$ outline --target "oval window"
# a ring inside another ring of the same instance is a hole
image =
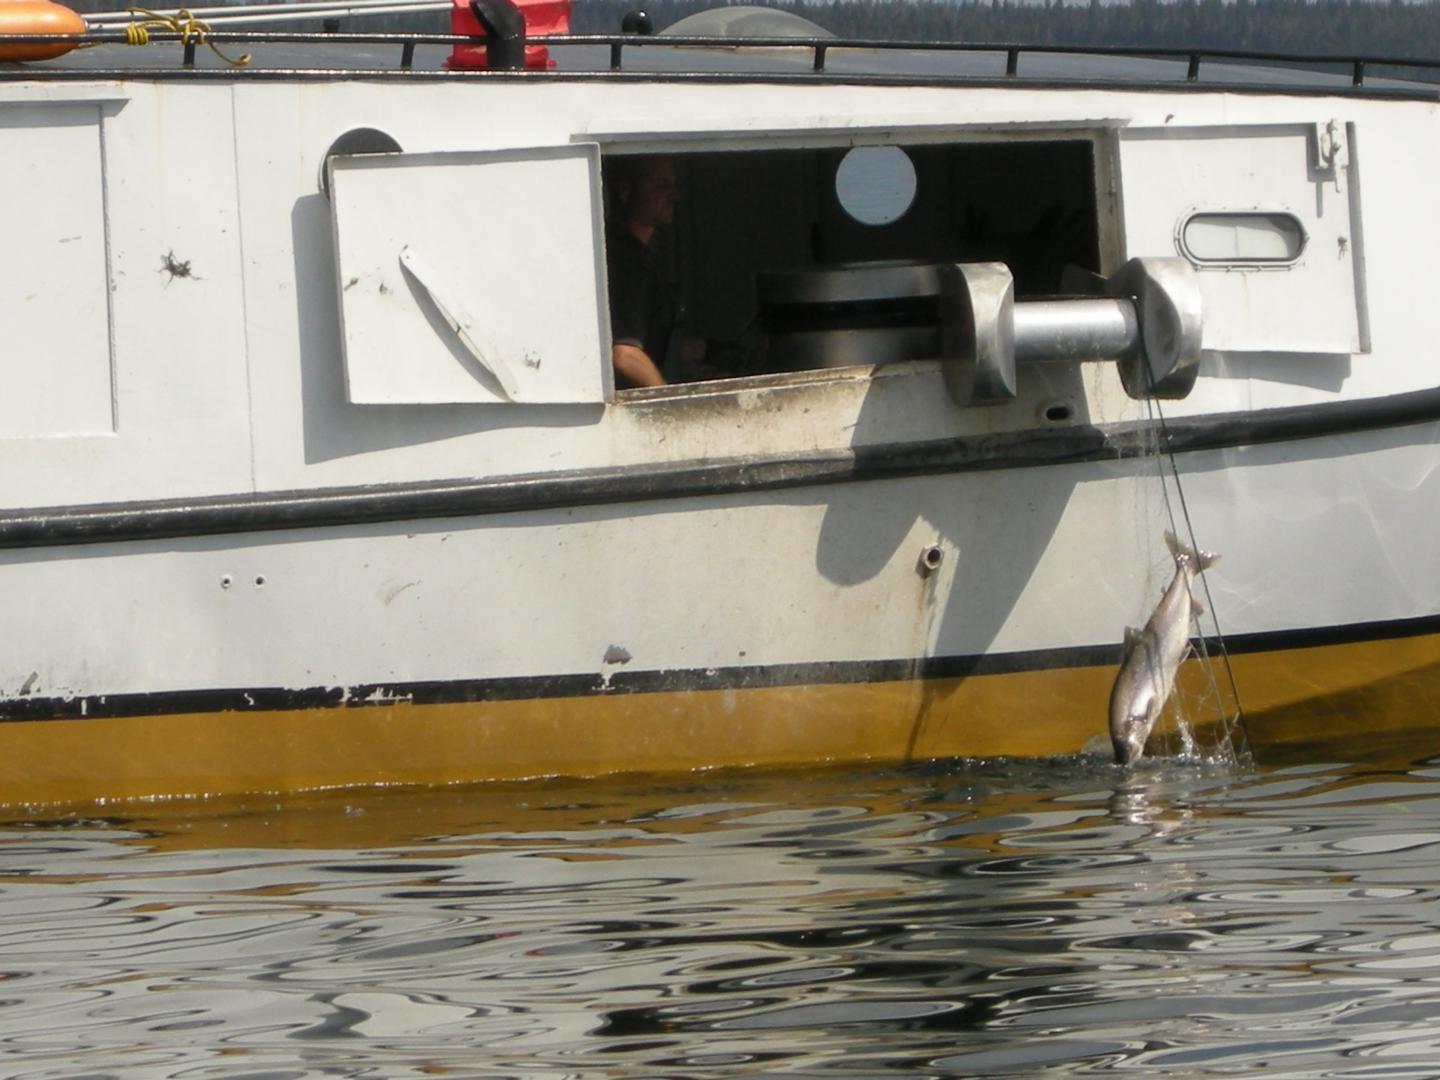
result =
[[[847,152],[838,166],[835,179],[835,191],[841,206],[854,220],[866,225],[885,225],[896,221],[907,212],[914,200],[917,188],[917,180],[913,163],[904,150],[895,146],[856,147]]]
[[[1209,212],[1192,214],[1185,222],[1181,231],[1181,247],[1188,258],[1197,263],[1254,264],[1287,264],[1298,258],[1304,248],[1306,236],[1300,221],[1288,212]]]

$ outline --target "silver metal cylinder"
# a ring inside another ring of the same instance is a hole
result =
[[[1133,301],[1125,298],[1098,298],[1019,302],[1014,305],[1014,348],[1016,361],[1073,363],[1084,360],[1114,360],[1131,352],[1139,342],[1140,328]]]

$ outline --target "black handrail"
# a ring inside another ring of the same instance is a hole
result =
[[[1299,53],[1216,48],[1034,44],[1007,42],[962,42],[927,40],[883,40],[794,37],[739,37],[589,34],[536,36],[533,40],[548,47],[597,46],[609,49],[612,70],[623,70],[623,51],[638,48],[707,48],[731,50],[745,48],[809,50],[813,56],[812,71],[823,72],[829,59],[839,50],[1005,54],[1007,76],[1019,76],[1021,55],[1063,55],[1172,60],[1186,64],[1186,80],[1197,81],[1202,63],[1219,61],[1246,64],[1276,64],[1311,67],[1332,66],[1348,69],[1353,87],[1362,86],[1371,67],[1440,70],[1440,59],[1366,55]],[[487,44],[488,37],[433,33],[384,33],[212,30],[202,39],[217,44],[312,44],[321,46],[395,44],[403,48],[401,67],[407,67],[417,45]],[[77,45],[124,44],[127,40],[124,29],[97,29],[81,35],[0,34],[0,45],[67,43]],[[187,43],[178,33],[152,32],[149,36],[150,44],[195,44],[193,34]],[[43,76],[44,64],[25,67],[25,72]]]

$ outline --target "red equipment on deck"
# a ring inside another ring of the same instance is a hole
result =
[[[534,37],[568,33],[571,0],[512,0],[523,16],[526,42],[524,49],[524,67],[528,69],[546,69],[556,66],[545,46],[527,43]],[[451,69],[486,69],[491,67],[486,44],[456,45],[444,65]],[[470,0],[453,0],[451,19],[451,32],[458,35],[484,36],[486,31],[472,9]]]

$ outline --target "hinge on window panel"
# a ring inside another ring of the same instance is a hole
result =
[[[1345,127],[1340,121],[1333,119],[1325,123],[1316,125],[1316,169],[1322,176],[1333,181],[1335,192],[1343,192],[1345,173],[1349,165],[1349,153]]]

